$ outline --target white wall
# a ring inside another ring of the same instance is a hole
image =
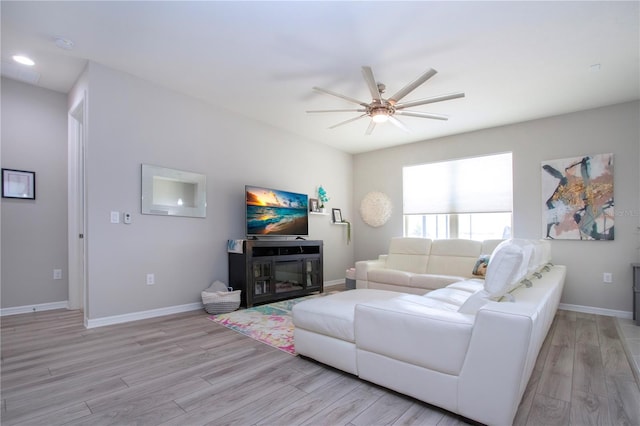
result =
[[[1,117],[2,168],[36,171],[36,200],[2,199],[1,220],[1,271],[1,304],[2,308],[67,301],[67,205],[66,170],[67,120],[66,95],[8,79],[2,78]],[[53,280],[53,269],[62,269],[62,280]]]
[[[244,236],[243,189],[245,184],[265,185],[315,195],[317,184],[325,185],[331,198],[328,207],[339,207],[354,226],[352,245],[346,245],[346,228],[330,224],[329,216],[310,216],[310,238],[325,240],[325,281],[338,280],[355,260],[373,258],[386,251],[390,236],[402,234],[402,191],[401,172],[404,165],[508,151],[514,152],[514,230],[516,237],[533,238],[541,237],[540,162],[590,153],[615,153],[616,240],[612,242],[553,241],[555,261],[570,267],[563,303],[631,311],[631,262],[639,261],[640,138],[638,129],[639,103],[635,102],[470,133],[390,149],[351,156],[161,88],[131,76],[92,63],[66,101],[64,95],[2,78],[2,166],[37,170],[38,197],[35,202],[2,201],[2,308],[60,301],[67,299],[66,217],[67,111],[86,88],[88,105],[88,229],[89,319],[197,302],[200,291],[215,279],[227,280],[225,240]],[[144,162],[205,173],[208,179],[208,216],[204,219],[140,215],[140,164]],[[375,189],[391,195],[395,211],[389,223],[380,228],[370,228],[359,218],[358,207],[365,193]],[[109,211],[132,212],[133,225],[110,225]],[[614,284],[601,284],[602,272],[614,272]],[[146,286],[143,278],[150,272],[156,273],[156,286]],[[63,280],[52,280],[53,268],[64,269]]]
[[[609,152],[614,154],[615,176],[616,241],[552,241],[554,262],[567,265],[568,273],[562,303],[628,312],[632,310],[631,270],[630,263],[638,261],[638,227],[640,212],[639,193],[640,189],[639,160],[640,133],[639,126],[640,108],[638,102],[633,102],[479,131],[356,155],[354,159],[354,208],[358,209],[364,194],[374,190],[385,192],[393,199],[394,211],[389,222],[380,228],[370,228],[359,217],[354,221],[356,260],[372,259],[387,251],[389,238],[403,234],[402,207],[402,166],[509,151],[513,151],[514,195],[514,236],[521,238],[542,238],[541,187],[541,161]],[[613,272],[613,284],[602,284],[602,272]],[[438,182],[426,182],[426,190],[430,186]]]
[[[331,148],[306,141],[296,136],[151,84],[130,75],[91,63],[83,80],[88,82],[88,112],[86,156],[88,203],[88,293],[89,319],[93,319],[196,302],[200,300],[200,292],[216,279],[228,282],[226,239],[244,237],[244,184],[259,185],[315,195],[317,185],[324,185],[332,199],[328,207],[340,207],[348,218],[352,196],[352,156]],[[140,215],[140,163],[145,163],[206,174],[207,178],[207,219]],[[310,216],[310,238],[324,240],[325,281],[343,278],[345,269],[353,263],[353,245],[347,245],[344,227],[330,225],[329,216]],[[131,212],[134,224],[110,224],[109,211]],[[144,281],[147,273],[155,273],[156,284],[148,287]]]

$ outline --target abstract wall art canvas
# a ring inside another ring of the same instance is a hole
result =
[[[544,237],[550,239],[593,240],[614,240],[614,171],[613,154],[598,154],[557,160],[543,161],[541,173],[542,179],[542,200]]]

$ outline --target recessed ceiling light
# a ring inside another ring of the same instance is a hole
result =
[[[13,60],[19,63],[24,65],[31,66],[35,65],[34,61],[28,57],[23,55],[16,55],[12,56]]]
[[[60,37],[56,37],[54,41],[56,46],[62,49],[68,50],[72,50],[74,46],[74,42],[72,40]]]

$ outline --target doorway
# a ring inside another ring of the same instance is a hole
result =
[[[86,115],[85,111],[86,97],[84,94],[77,105],[69,111],[68,156],[68,275],[69,279],[68,300],[69,309],[82,310],[84,314],[84,322],[86,327],[88,316],[86,300],[87,295],[86,256],[87,239],[86,234],[86,198],[85,175],[85,123]]]

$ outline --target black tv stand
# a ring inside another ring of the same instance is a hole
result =
[[[302,296],[316,292],[323,292],[323,241],[319,240],[247,240],[243,241],[242,253],[229,253],[229,285],[236,290],[242,290],[241,299],[241,306],[248,307],[255,305]]]

